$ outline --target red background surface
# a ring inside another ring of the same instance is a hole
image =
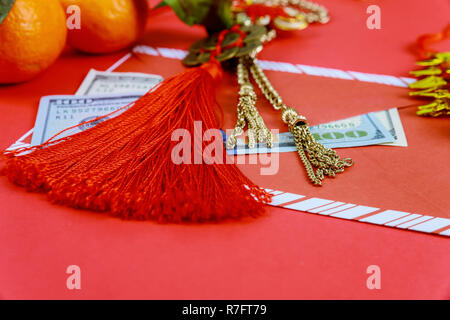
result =
[[[267,216],[250,222],[198,225],[162,225],[149,222],[125,221],[50,204],[43,195],[29,194],[0,178],[0,298],[92,298],[207,299],[397,298],[450,298],[449,242],[446,238],[269,207]],[[320,189],[311,189],[300,171],[292,176],[288,169],[298,165],[294,154],[285,154],[279,159],[284,167],[276,178],[267,179],[256,174],[256,167],[246,166],[243,171],[263,186],[337,200],[433,215],[448,216],[448,137],[448,119],[425,119],[414,116],[414,108],[404,108],[400,112],[410,147],[406,148],[372,147],[341,150],[358,161],[357,166]],[[314,26],[294,35],[281,37],[261,53],[259,58],[364,72],[406,76],[416,60],[411,45],[419,34],[441,30],[450,19],[450,3],[446,0],[382,1],[322,0],[332,14],[332,21],[327,26]],[[274,72],[267,73],[286,101],[292,103],[315,123],[336,119],[348,115],[412,104],[418,102],[407,97],[406,89],[359,83]],[[21,85],[0,87],[0,147],[7,147],[33,126],[39,99],[43,95],[74,93],[89,69],[105,70],[126,53],[103,56],[86,56],[68,49],[57,63],[35,80]],[[144,44],[185,49],[202,35],[201,28],[188,29],[169,14],[152,20]],[[147,70],[167,77],[182,69],[178,61],[161,58],[138,62],[131,60],[118,70]],[[366,8],[370,3],[381,6],[382,30],[367,30],[366,25]],[[66,267],[74,264],[81,267],[82,289],[71,291],[66,288]],[[370,265],[381,266],[382,290],[368,290],[366,268]],[[235,92],[227,92],[228,78],[220,91],[219,100],[226,110],[226,93],[235,96]],[[322,86],[324,95],[313,94]]]

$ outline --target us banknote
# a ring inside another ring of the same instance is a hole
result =
[[[362,115],[331,122],[310,127],[310,130],[316,140],[328,148],[339,148],[375,145],[383,143],[394,143],[396,139],[394,136],[395,130],[391,133],[382,123],[376,113],[370,113]],[[268,148],[265,143],[258,143],[255,148],[249,148],[245,139],[238,139],[235,149],[227,150],[227,154],[248,154],[278,152],[287,152],[296,151],[293,135],[289,132],[284,132],[279,134],[274,134],[274,142],[272,148]],[[223,138],[226,140],[226,133]]]
[[[71,127],[76,126],[75,128],[68,130],[57,136],[57,139],[80,132],[90,128],[101,122],[118,115],[125,110],[118,110],[130,104],[139,98],[142,94],[115,94],[117,95],[99,96],[74,96],[68,95],[52,96],[48,96],[41,98],[40,104],[33,132],[31,143],[32,146],[39,145],[43,143],[65,129]],[[109,114],[111,115],[96,121],[85,124],[84,123]]]
[[[397,108],[392,108],[392,109],[376,112],[374,113],[378,119],[390,133],[394,138],[394,142],[381,143],[381,145],[397,146],[406,147],[408,146],[406,137],[400,117]]]
[[[152,74],[138,73],[110,72],[104,72],[91,69],[76,93],[76,95],[101,95],[125,93],[141,93],[143,94],[147,92],[164,79],[161,76]]]
[[[98,99],[85,110],[83,119],[76,117],[70,121],[67,114],[63,115],[63,109],[60,105],[57,109],[55,102],[52,102],[52,106],[46,104],[51,102],[45,96],[41,101],[37,119],[38,126],[28,132],[9,148],[9,150],[31,146],[29,136],[32,135],[31,142],[33,145],[40,144],[42,140],[48,137],[50,133],[56,133],[66,125],[71,126],[84,119],[92,119],[98,116],[105,115],[122,103],[129,102],[130,97],[126,98],[127,95],[132,94],[133,99],[144,94],[153,88],[164,79],[159,75],[142,73],[120,72],[104,72],[91,69],[75,94],[79,96],[100,96],[104,99],[105,95],[112,97],[113,99],[111,108],[99,107],[108,100]],[[64,133],[64,134],[57,137],[72,134],[78,130],[76,129]],[[39,114],[46,114],[50,117],[44,120]],[[73,101],[73,96],[62,96],[61,98],[67,98]],[[93,107],[96,111],[90,112]],[[65,113],[70,109],[65,108]],[[90,125],[96,124],[92,122]]]

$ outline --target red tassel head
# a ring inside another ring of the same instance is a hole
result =
[[[220,82],[223,77],[223,70],[221,67],[219,62],[214,58],[210,60],[212,61],[207,62],[200,67],[201,68],[207,71],[214,80],[216,83]]]

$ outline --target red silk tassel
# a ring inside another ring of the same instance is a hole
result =
[[[201,136],[207,129],[218,128],[213,109],[215,105],[214,88],[214,77],[221,71],[215,63],[211,62],[198,68],[190,69],[166,80],[153,91],[148,93],[136,101],[133,106],[114,118],[100,123],[91,129],[33,148],[31,153],[20,155],[23,151],[5,155],[5,165],[2,173],[11,181],[32,191],[46,192],[51,201],[73,207],[105,212],[118,217],[143,220],[148,219],[173,222],[190,221],[212,221],[258,215],[263,212],[264,206],[270,199],[270,195],[247,179],[234,164],[176,164],[172,161],[171,153],[178,141],[172,141],[172,133],[175,129],[186,128],[192,136],[195,121],[202,121]],[[201,142],[202,150],[207,143]],[[222,142],[221,147],[225,154]]]

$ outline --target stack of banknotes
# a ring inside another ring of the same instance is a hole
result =
[[[83,123],[111,113],[131,103],[160,83],[164,79],[158,75],[139,73],[104,72],[91,70],[82,83],[75,95],[46,96],[41,99],[37,117],[32,134],[31,145],[40,145],[65,129],[70,127],[77,126],[57,136],[59,138],[84,130],[96,125],[96,121],[85,124]],[[322,144],[330,148],[351,147],[372,145],[407,146],[407,142],[397,108],[365,114],[311,127],[311,131]],[[245,138],[239,139],[236,148],[226,151],[230,154],[243,154],[297,151],[292,136],[289,132],[274,134],[272,149],[263,143],[258,143],[255,148],[250,149],[247,144]],[[30,144],[19,141],[10,148],[26,147]],[[123,111],[113,113],[110,117],[115,116]],[[107,117],[98,121],[106,121]]]

